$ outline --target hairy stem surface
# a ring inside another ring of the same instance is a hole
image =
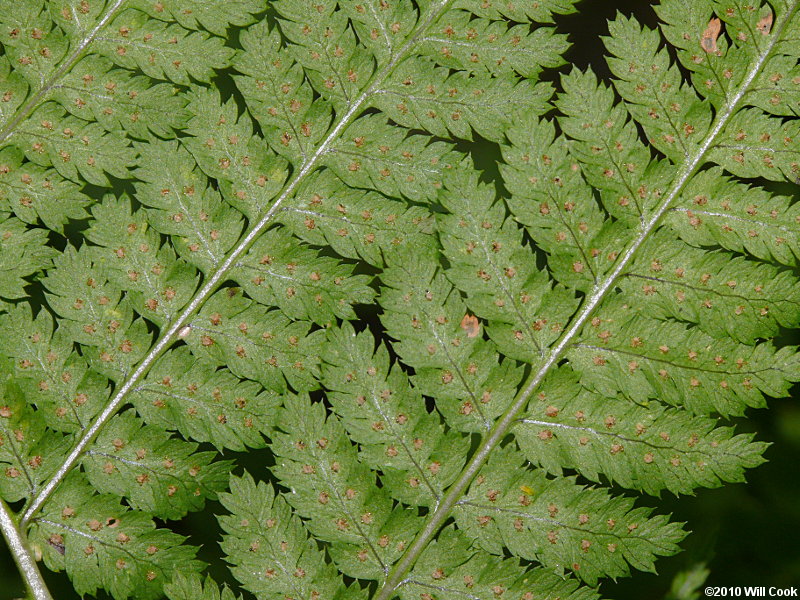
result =
[[[612,272],[602,281],[597,284],[568,328],[550,351],[541,367],[533,373],[512,404],[497,422],[479,446],[469,463],[448,490],[424,527],[389,574],[374,600],[390,600],[398,587],[406,582],[405,576],[425,548],[448,518],[464,492],[492,452],[505,436],[516,420],[518,414],[527,404],[529,399],[553,367],[559,363],[564,353],[593,313],[607,295],[647,238],[658,226],[663,216],[702,164],[708,151],[731,118],[736,112],[742,99],[752,83],[759,74],[798,6],[798,0],[795,0],[787,9],[766,46],[749,69],[747,75],[736,92],[717,114],[710,130],[694,155],[688,157],[661,204],[641,225],[639,233],[631,244],[621,256]]]
[[[36,600],[52,600],[52,596],[48,590],[34,558],[29,549],[27,541],[17,526],[12,513],[5,501],[0,498],[0,527],[9,549],[25,582],[30,597]]]

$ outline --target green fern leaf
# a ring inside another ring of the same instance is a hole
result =
[[[278,461],[274,470],[280,482],[294,492],[287,500],[298,514],[307,518],[307,527],[315,537],[331,543],[332,558],[341,572],[352,577],[382,580],[391,565],[402,555],[419,523],[415,511],[394,508],[387,493],[373,485],[374,475],[367,466],[359,462],[355,450],[346,437],[341,423],[333,416],[326,419],[321,404],[312,404],[304,397],[286,397],[283,410],[276,417],[276,425],[282,431],[273,433],[273,448]]]
[[[117,132],[107,133],[98,124],[67,116],[59,105],[49,101],[33,113],[28,121],[16,133],[17,140],[29,161],[41,166],[54,168],[63,178],[73,181],[84,179],[93,184],[103,186],[109,183],[107,173],[122,180],[129,177],[127,166],[133,163],[134,155],[127,140]],[[59,123],[59,129],[55,130],[55,123]]]
[[[602,210],[594,199],[593,189],[583,177],[591,172],[592,166],[584,166],[583,172],[576,156],[578,149],[563,138],[555,138],[555,124],[530,118],[525,120],[523,129],[509,131],[510,146],[504,148],[505,165],[501,165],[504,182],[511,193],[509,205],[518,222],[524,225],[539,249],[549,254],[548,264],[553,277],[565,286],[587,292],[612,269],[618,248],[630,237],[630,233],[620,226],[620,222],[633,217],[628,200],[612,203],[607,210],[621,221],[606,221]],[[624,134],[626,138],[635,139],[635,132],[628,127]],[[629,190],[634,183],[625,182],[622,187]],[[647,152],[642,148],[635,151],[636,156]],[[499,216],[501,206],[494,209]],[[634,148],[628,152],[633,158]]]
[[[123,496],[131,507],[165,519],[178,519],[188,512],[202,509],[204,498],[215,498],[215,493],[225,488],[229,462],[219,461],[209,465],[215,453],[194,451],[197,445],[167,437],[166,433],[146,428],[133,412],[128,411],[119,415],[112,425],[104,431],[84,460],[83,465],[88,481],[101,493],[115,493]]]
[[[222,3],[210,3],[199,0],[163,0],[154,4],[147,0],[134,0],[130,5],[146,13],[153,18],[169,22],[175,21],[187,30],[199,30],[204,29],[218,36],[224,36],[229,25],[244,26],[254,21],[254,15],[263,12],[264,8],[263,3],[256,0],[238,0]]]
[[[448,69],[436,66],[428,61],[407,61],[401,64],[383,89],[376,91],[375,106],[395,122],[410,129],[422,129],[441,137],[456,137],[469,140],[473,138],[473,131],[484,138],[496,141],[501,140],[503,134],[516,119],[528,113],[541,113],[546,111],[552,91],[548,85],[542,84],[533,85],[529,80],[520,80],[514,77],[495,78],[472,76],[460,70],[450,74]]]
[[[202,579],[199,575],[195,574],[185,575],[181,573],[176,573],[172,581],[165,586],[164,590],[167,598],[171,600],[235,600],[242,596],[235,596],[233,592],[226,586],[220,591],[216,583],[209,577]]]
[[[370,277],[366,275],[353,275],[353,266],[339,263],[336,259],[321,256],[310,248],[301,245],[283,229],[272,229],[259,239],[237,265],[232,274],[251,298],[264,305],[277,307],[290,318],[308,320],[323,325],[337,318],[347,319],[354,318],[353,304],[370,302],[376,294],[368,285]]]
[[[166,430],[177,430],[186,438],[213,444],[218,449],[226,448],[241,451],[246,447],[259,448],[266,444],[262,434],[269,432],[274,421],[274,410],[280,404],[277,394],[262,391],[257,384],[240,380],[227,370],[217,370],[213,362],[195,358],[184,348],[178,348],[162,356],[145,380],[130,396],[137,411],[148,424],[155,424]]]
[[[146,211],[131,212],[131,202],[126,198],[116,199],[108,196],[103,202],[95,205],[92,210],[93,219],[86,232],[87,239],[95,244],[88,250],[94,263],[114,287],[124,291],[132,309],[141,316],[159,325],[171,322],[190,299],[198,280],[197,271],[185,262],[177,258],[175,250],[169,244],[163,244],[157,231],[150,227]]]
[[[687,530],[650,506],[664,490],[679,495],[744,480],[746,470],[762,464],[767,442],[722,420],[786,395],[800,378],[799,351],[784,340],[800,323],[798,208],[791,185],[798,183],[800,2],[663,1],[645,26],[648,6],[608,23],[607,68],[567,68],[574,0],[232,0],[34,0],[2,7],[0,29],[0,528],[35,600],[52,599],[36,563],[68,574],[77,594],[128,598],[233,600],[240,590],[264,598],[306,600],[595,600],[607,580],[655,569],[657,558],[677,553]],[[221,545],[205,543],[201,562],[191,540],[172,532],[214,518],[223,530]]]
[[[796,355],[793,348],[788,347],[777,350],[768,341],[751,347],[728,340],[716,340],[699,331],[674,322],[658,322],[649,318],[626,314],[626,308],[618,306],[612,318],[608,313],[598,312],[596,324],[589,324],[567,354],[575,368],[582,373],[582,384],[607,396],[614,396],[618,390],[635,401],[646,402],[648,398],[658,398],[671,405],[682,406],[697,414],[716,412],[723,415],[739,415],[747,406],[764,407],[764,394],[782,397],[799,377]]]
[[[417,135],[408,136],[405,130],[395,127],[382,115],[366,115],[345,130],[340,140],[330,150],[323,163],[352,187],[375,190],[386,196],[405,197],[415,200],[434,199],[441,185],[444,173],[453,168],[458,155],[451,153],[452,147],[445,142],[431,141],[427,136]]]
[[[295,201],[279,218],[295,235],[312,245],[331,246],[341,257],[364,260],[371,266],[382,267],[385,263],[386,257],[405,247],[427,246],[432,232],[432,220],[430,214],[421,206],[411,206],[376,193],[350,189],[339,178],[324,170],[318,177],[310,178],[306,185],[298,193]]]
[[[430,57],[438,63],[448,68],[478,73],[487,72],[497,75],[515,72],[524,77],[533,78],[545,67],[553,68],[563,64],[562,55],[568,47],[564,34],[555,34],[551,27],[537,27],[532,33],[526,25],[518,24],[510,27],[504,22],[473,17],[468,11],[456,10],[447,11],[420,41],[420,53]]]
[[[188,115],[185,109],[186,101],[179,93],[179,88],[166,83],[152,84],[148,77],[132,76],[130,72],[115,68],[109,58],[91,54],[81,61],[63,78],[62,82],[53,92],[52,98],[74,116],[89,121],[95,121],[108,131],[124,130],[130,136],[137,139],[147,139],[150,133],[167,138],[174,138],[176,131],[186,127]]]
[[[186,343],[196,356],[206,358],[221,366],[225,365],[237,376],[259,382],[267,389],[282,392],[287,389],[287,382],[296,390],[308,391],[318,388],[319,359],[317,350],[325,334],[320,329],[310,333],[310,323],[299,321],[293,322],[278,311],[269,311],[245,297],[238,288],[228,288],[219,292],[206,303],[202,311],[182,331]]]
[[[46,230],[37,228],[29,229],[17,218],[0,215],[0,273],[0,297],[11,299],[26,297],[24,288],[27,284],[26,277],[39,273],[51,265],[55,252],[46,243]]]
[[[210,91],[199,91],[191,100],[188,109],[192,115],[187,131],[196,137],[184,139],[184,144],[205,174],[216,179],[225,199],[250,219],[257,219],[266,209],[270,201],[280,190],[287,176],[285,162],[272,154],[262,139],[252,136],[253,126],[245,119],[239,119],[236,106],[231,100],[222,105],[218,94]]]
[[[761,188],[747,186],[724,175],[720,169],[712,168],[697,174],[687,185],[679,204],[666,215],[665,222],[687,243],[697,246],[718,246],[736,252],[746,252],[762,260],[772,260],[787,265],[796,265],[798,253],[797,223],[800,218],[797,205],[791,203],[787,197],[769,194]]]
[[[399,595],[404,600],[410,600],[426,593],[444,600],[455,600],[467,595],[484,600],[508,594],[527,600],[538,598],[570,600],[591,600],[599,597],[594,591],[584,587],[578,587],[574,580],[564,579],[544,569],[526,571],[512,559],[504,559],[477,552],[464,552],[467,541],[459,531],[448,526],[423,554]]]
[[[0,150],[0,198],[5,211],[12,212],[20,220],[28,224],[35,224],[39,220],[49,229],[61,233],[69,219],[79,219],[85,216],[84,207],[90,202],[89,198],[81,193],[78,184],[64,179],[53,169],[44,168],[30,162],[23,162],[23,154],[18,148],[8,147]]]
[[[555,15],[564,15],[576,12],[573,0],[528,1],[512,3],[512,4],[488,0],[479,4],[465,0],[455,2],[454,7],[469,11],[478,16],[494,20],[506,19],[522,23],[530,21],[538,23],[551,23]]]
[[[501,364],[493,344],[480,337],[481,325],[468,313],[463,301],[433,262],[424,260],[424,255],[406,253],[397,257],[398,263],[385,270],[382,279],[387,288],[381,291],[382,305],[385,311],[382,321],[390,336],[398,340],[393,346],[405,363],[415,369],[414,383],[423,394],[438,398],[438,407],[450,426],[463,431],[484,431],[489,428],[492,420],[503,413],[520,378],[520,370],[508,361]]]
[[[404,376],[396,370],[390,372],[388,351],[383,346],[373,353],[373,338],[365,333],[356,334],[350,326],[331,331],[322,379],[323,383],[330,392],[329,399],[351,438],[361,445],[360,459],[373,469],[380,469],[383,474],[382,481],[393,497],[409,505],[434,506],[463,466],[463,461],[451,457],[465,454],[465,439],[451,432],[445,432],[434,415],[427,414],[421,394],[410,387]]]
[[[221,547],[233,565],[233,572],[246,588],[260,597],[281,599],[290,594],[305,598],[362,598],[366,596],[353,589],[350,594],[335,569],[324,561],[323,555],[310,538],[301,521],[295,517],[282,497],[276,495],[272,487],[247,477],[231,479],[231,493],[221,496],[222,503],[232,514],[221,518],[221,523],[226,533]]]
[[[31,497],[45,480],[52,475],[62,457],[63,437],[52,431],[46,429],[45,420],[41,412],[35,410],[28,404],[22,390],[12,376],[9,374],[4,376],[2,394],[3,405],[0,409],[0,492],[4,498],[11,502]],[[4,371],[11,371],[5,366]]]
[[[659,319],[673,319],[694,324],[713,337],[720,339],[730,338],[750,345],[760,338],[768,338],[777,334],[781,326],[791,326],[799,320],[798,310],[800,297],[796,281],[786,272],[766,264],[759,264],[742,257],[732,257],[724,253],[703,252],[668,238],[655,235],[639,257],[632,265],[620,287],[630,303],[646,313]]]
[[[715,419],[690,415],[685,411],[669,408],[651,399],[646,406],[620,398],[603,398],[581,387],[579,377],[567,367],[554,373],[543,394],[534,401],[519,419],[513,430],[518,445],[530,462],[541,466],[550,473],[561,475],[564,469],[574,469],[589,480],[601,482],[600,474],[624,487],[658,495],[663,488],[675,493],[690,494],[696,487],[716,487],[723,482],[737,482],[743,479],[743,469],[757,466],[763,462],[762,454],[766,448],[763,442],[752,442],[752,434],[734,435],[733,427],[718,427]]]
[[[70,248],[54,261],[56,267],[49,272],[44,281],[53,309],[62,317],[61,324],[64,334],[74,341],[82,345],[89,364],[98,372],[113,380],[124,377],[143,356],[151,344],[151,337],[144,322],[136,317],[131,307],[118,289],[104,277],[101,270],[93,262],[87,247],[77,250]]]
[[[207,179],[200,171],[186,150],[174,142],[150,143],[140,149],[139,167],[136,173],[142,183],[137,190],[137,199],[150,208],[147,221],[159,232],[173,237],[173,244],[181,257],[205,273],[217,267],[241,234],[243,224],[239,214],[221,202],[218,193],[209,187]]]
[[[232,57],[232,50],[225,47],[222,39],[200,31],[190,32],[182,27],[153,20],[139,10],[124,10],[109,24],[114,34],[99,38],[94,47],[99,55],[107,57],[119,66],[131,70],[138,69],[153,79],[164,79],[185,85],[190,82],[190,77],[199,81],[209,81],[215,70],[226,66]]]
[[[552,287],[548,277],[531,263],[529,251],[522,243],[522,233],[511,220],[504,219],[506,210],[502,203],[493,204],[494,191],[473,181],[468,184],[452,183],[440,200],[451,214],[440,218],[440,237],[444,253],[452,265],[445,273],[457,288],[468,294],[468,306],[480,317],[490,322],[486,331],[504,355],[534,364],[541,360],[544,350],[558,338],[564,326],[577,307],[577,303],[572,293],[561,286]]]
[[[304,80],[302,65],[281,51],[281,39],[277,30],[269,28],[265,21],[243,31],[241,42],[246,51],[237,57],[235,68],[243,75],[236,78],[237,85],[243,95],[248,107],[261,127],[266,141],[274,152],[293,161],[307,158],[320,143],[331,121],[331,109],[327,102],[314,96],[314,91],[310,83]]]
[[[504,549],[523,559],[536,561],[558,572],[569,570],[592,586],[603,575],[614,577],[628,575],[628,562],[642,570],[653,570],[655,556],[674,554],[678,549],[677,544],[685,535],[678,524],[671,523],[663,516],[649,517],[649,509],[633,508],[632,500],[622,497],[610,498],[605,490],[586,488],[567,477],[550,480],[541,472],[524,469],[525,460],[515,449],[508,448],[495,452],[454,511],[456,523],[466,536],[476,539],[478,548],[502,557]]]
[[[86,358],[72,352],[72,342],[64,329],[53,330],[53,317],[48,313],[41,310],[33,319],[28,307],[20,306],[5,313],[0,320],[0,341],[4,355],[14,360],[14,378],[30,404],[34,404],[41,412],[48,426],[57,431],[73,432],[84,428],[100,411],[108,398],[107,379],[89,368]]]
[[[79,594],[95,594],[99,588],[105,589],[116,599],[129,598],[134,592],[138,598],[152,599],[161,598],[161,588],[177,568],[186,573],[197,571],[202,564],[194,559],[195,550],[185,545],[180,545],[183,538],[169,531],[156,528],[152,520],[146,514],[127,508],[113,495],[97,495],[83,476],[76,472],[61,487],[46,510],[31,524],[30,541],[38,547],[48,568],[66,571]]]

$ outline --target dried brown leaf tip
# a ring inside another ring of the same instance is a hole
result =
[[[772,12],[770,12],[760,19],[756,25],[756,29],[763,35],[769,35],[773,22],[773,16]]]
[[[480,324],[478,318],[475,316],[467,313],[464,316],[460,324],[461,328],[467,333],[467,337],[474,338],[478,336],[480,332]]]
[[[712,53],[716,54],[719,52],[717,44],[717,40],[721,29],[721,22],[719,18],[713,17],[709,22],[701,37],[700,44],[703,50],[707,53]]]

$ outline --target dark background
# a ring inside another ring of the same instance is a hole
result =
[[[765,455],[769,462],[749,472],[747,484],[730,484],[715,490],[699,490],[694,497],[641,498],[638,504],[657,507],[658,512],[672,514],[674,520],[686,522],[692,533],[682,545],[683,553],[657,561],[658,575],[636,571],[632,577],[603,583],[600,588],[604,597],[616,600],[644,600],[669,598],[669,591],[676,574],[705,565],[709,572],[705,585],[726,586],[800,586],[800,402],[800,386],[794,386],[792,398],[769,401],[769,410],[751,411],[746,419],[734,419],[739,432],[755,432],[756,439],[774,442]],[[569,33],[573,46],[567,56],[568,61],[581,68],[591,67],[601,77],[608,77],[601,36],[607,34],[607,20],[613,18],[617,11],[634,15],[643,23],[653,26],[657,23],[650,2],[631,0],[586,0],[580,4],[581,13],[558,18],[559,29]],[[205,512],[190,515],[177,524],[177,530],[190,537],[190,542],[204,546],[199,557],[211,561],[217,560],[216,544],[221,534],[213,514],[223,512],[217,503],[208,503]],[[22,597],[24,590],[13,561],[4,546],[0,546],[0,599]],[[50,588],[57,600],[77,598],[66,576],[44,571]],[[256,472],[263,470],[265,457],[254,453],[237,455],[228,453],[239,465]],[[479,165],[490,163],[497,154],[496,148],[489,144],[476,143],[470,149]],[[209,571],[218,580],[233,583],[225,565],[215,564]],[[796,332],[786,332],[780,342],[793,343],[800,341]],[[796,188],[779,190],[797,195]],[[673,599],[688,600],[688,596]]]

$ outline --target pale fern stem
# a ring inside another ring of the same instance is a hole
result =
[[[717,113],[711,128],[694,155],[688,157],[663,201],[647,220],[641,222],[639,234],[621,256],[612,272],[601,282],[596,285],[578,314],[550,352],[542,366],[534,372],[512,404],[497,422],[478,448],[469,463],[448,490],[424,527],[389,574],[374,600],[390,600],[399,586],[406,582],[405,575],[428,544],[449,517],[451,511],[489,456],[505,436],[532,395],[551,369],[558,364],[562,356],[594,311],[598,307],[649,235],[655,230],[663,216],[704,161],[707,152],[735,112],[748,89],[763,67],[788,22],[796,11],[800,0],[794,0],[787,8],[768,43],[752,65],[738,90]]]
[[[387,64],[374,75],[371,82],[362,93],[347,109],[316,150],[301,166],[286,185],[271,207],[249,232],[244,236],[217,269],[210,276],[181,314],[166,330],[128,378],[121,385],[109,403],[95,420],[82,434],[80,439],[56,472],[32,500],[22,516],[21,525],[26,526],[78,462],[87,448],[124,403],[127,396],[145,375],[156,359],[178,339],[178,335],[192,315],[200,309],[235,265],[237,260],[245,253],[272,221],[273,217],[305,178],[316,169],[320,159],[326,154],[342,132],[359,114],[371,97],[383,84],[385,80],[415,46],[426,29],[447,7],[454,0],[442,0],[433,4],[428,15],[399,51],[393,55]]]
[[[24,580],[30,596],[35,600],[52,600],[52,596],[48,590],[34,558],[31,553],[26,539],[13,518],[13,514],[4,500],[0,499],[0,528],[10,551]]]

